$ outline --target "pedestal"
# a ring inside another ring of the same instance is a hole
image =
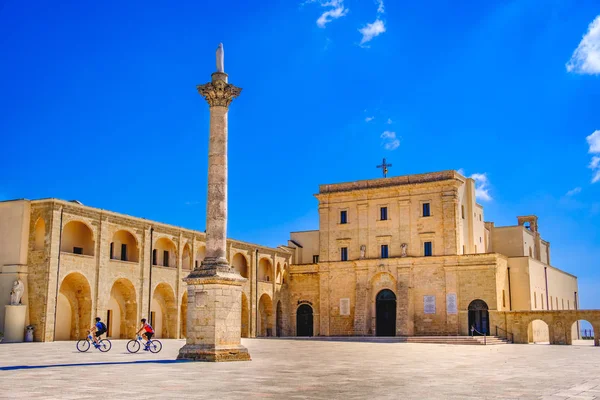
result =
[[[246,279],[235,273],[218,271],[215,275],[207,276],[202,276],[202,270],[192,272],[186,279],[188,294],[186,345],[181,348],[177,359],[218,362],[231,361],[247,361],[251,360],[248,350],[241,344],[241,286]]]
[[[4,333],[4,342],[9,343],[16,343],[25,341],[24,340],[26,319],[27,305],[6,305],[5,308]]]

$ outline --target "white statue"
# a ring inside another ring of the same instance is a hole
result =
[[[223,45],[224,44],[220,43],[217,49],[216,54],[216,62],[217,72],[225,73],[224,72],[224,52]]]
[[[365,245],[361,245],[360,248],[360,258],[363,259],[365,258],[366,248],[366,246]]]
[[[24,291],[24,285],[22,281],[20,280],[16,280],[13,284],[13,286],[11,292],[11,297],[10,304],[13,305],[20,305],[21,303],[21,299],[23,295]]]
[[[407,243],[402,243],[401,246],[401,257],[407,257],[407,250],[408,246]]]

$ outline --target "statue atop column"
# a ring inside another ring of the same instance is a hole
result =
[[[223,45],[224,44],[220,43],[216,51],[216,71],[219,72],[224,73],[224,50]]]
[[[21,280],[18,280],[14,281],[13,286],[11,291],[11,295],[10,304],[13,305],[20,305],[21,303],[21,299],[23,295],[24,291],[24,285],[22,281]]]

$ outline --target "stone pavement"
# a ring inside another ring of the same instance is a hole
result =
[[[93,348],[87,353],[77,353],[74,342],[0,344],[0,399],[122,399],[135,397],[146,399],[252,399],[261,398],[284,399],[585,399],[600,399],[600,348],[588,346],[510,345],[484,346],[461,346],[388,342],[356,342],[331,340],[243,339],[242,344],[248,347],[254,361],[229,363],[200,363],[175,361],[179,349],[185,342],[181,340],[163,340],[163,351],[157,355],[145,353],[130,354],[125,351],[125,340],[115,340],[110,353],[101,353]]]

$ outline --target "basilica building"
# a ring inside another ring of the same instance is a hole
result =
[[[537,216],[519,216],[514,226],[500,227],[484,220],[483,207],[476,202],[474,181],[453,170],[433,173],[321,185],[316,196],[319,201],[319,230],[292,232],[287,244],[274,248],[228,239],[227,260],[247,281],[243,284],[241,320],[242,336],[405,336],[495,334],[498,330],[521,329],[530,341],[549,340],[549,329],[540,320],[519,328],[511,315],[512,311],[578,310],[577,278],[551,265],[550,244],[539,236]],[[83,205],[76,201],[45,199],[0,201],[0,305],[9,305],[11,285],[17,278],[26,284],[22,302],[27,305],[27,324],[33,325],[35,341],[74,340],[83,337],[97,315],[107,322],[109,338],[132,338],[140,318],[149,318],[160,338],[185,338],[187,301],[185,277],[204,260],[205,233]],[[575,337],[577,330],[569,324],[568,337]],[[4,313],[0,311],[0,330],[4,323]]]

